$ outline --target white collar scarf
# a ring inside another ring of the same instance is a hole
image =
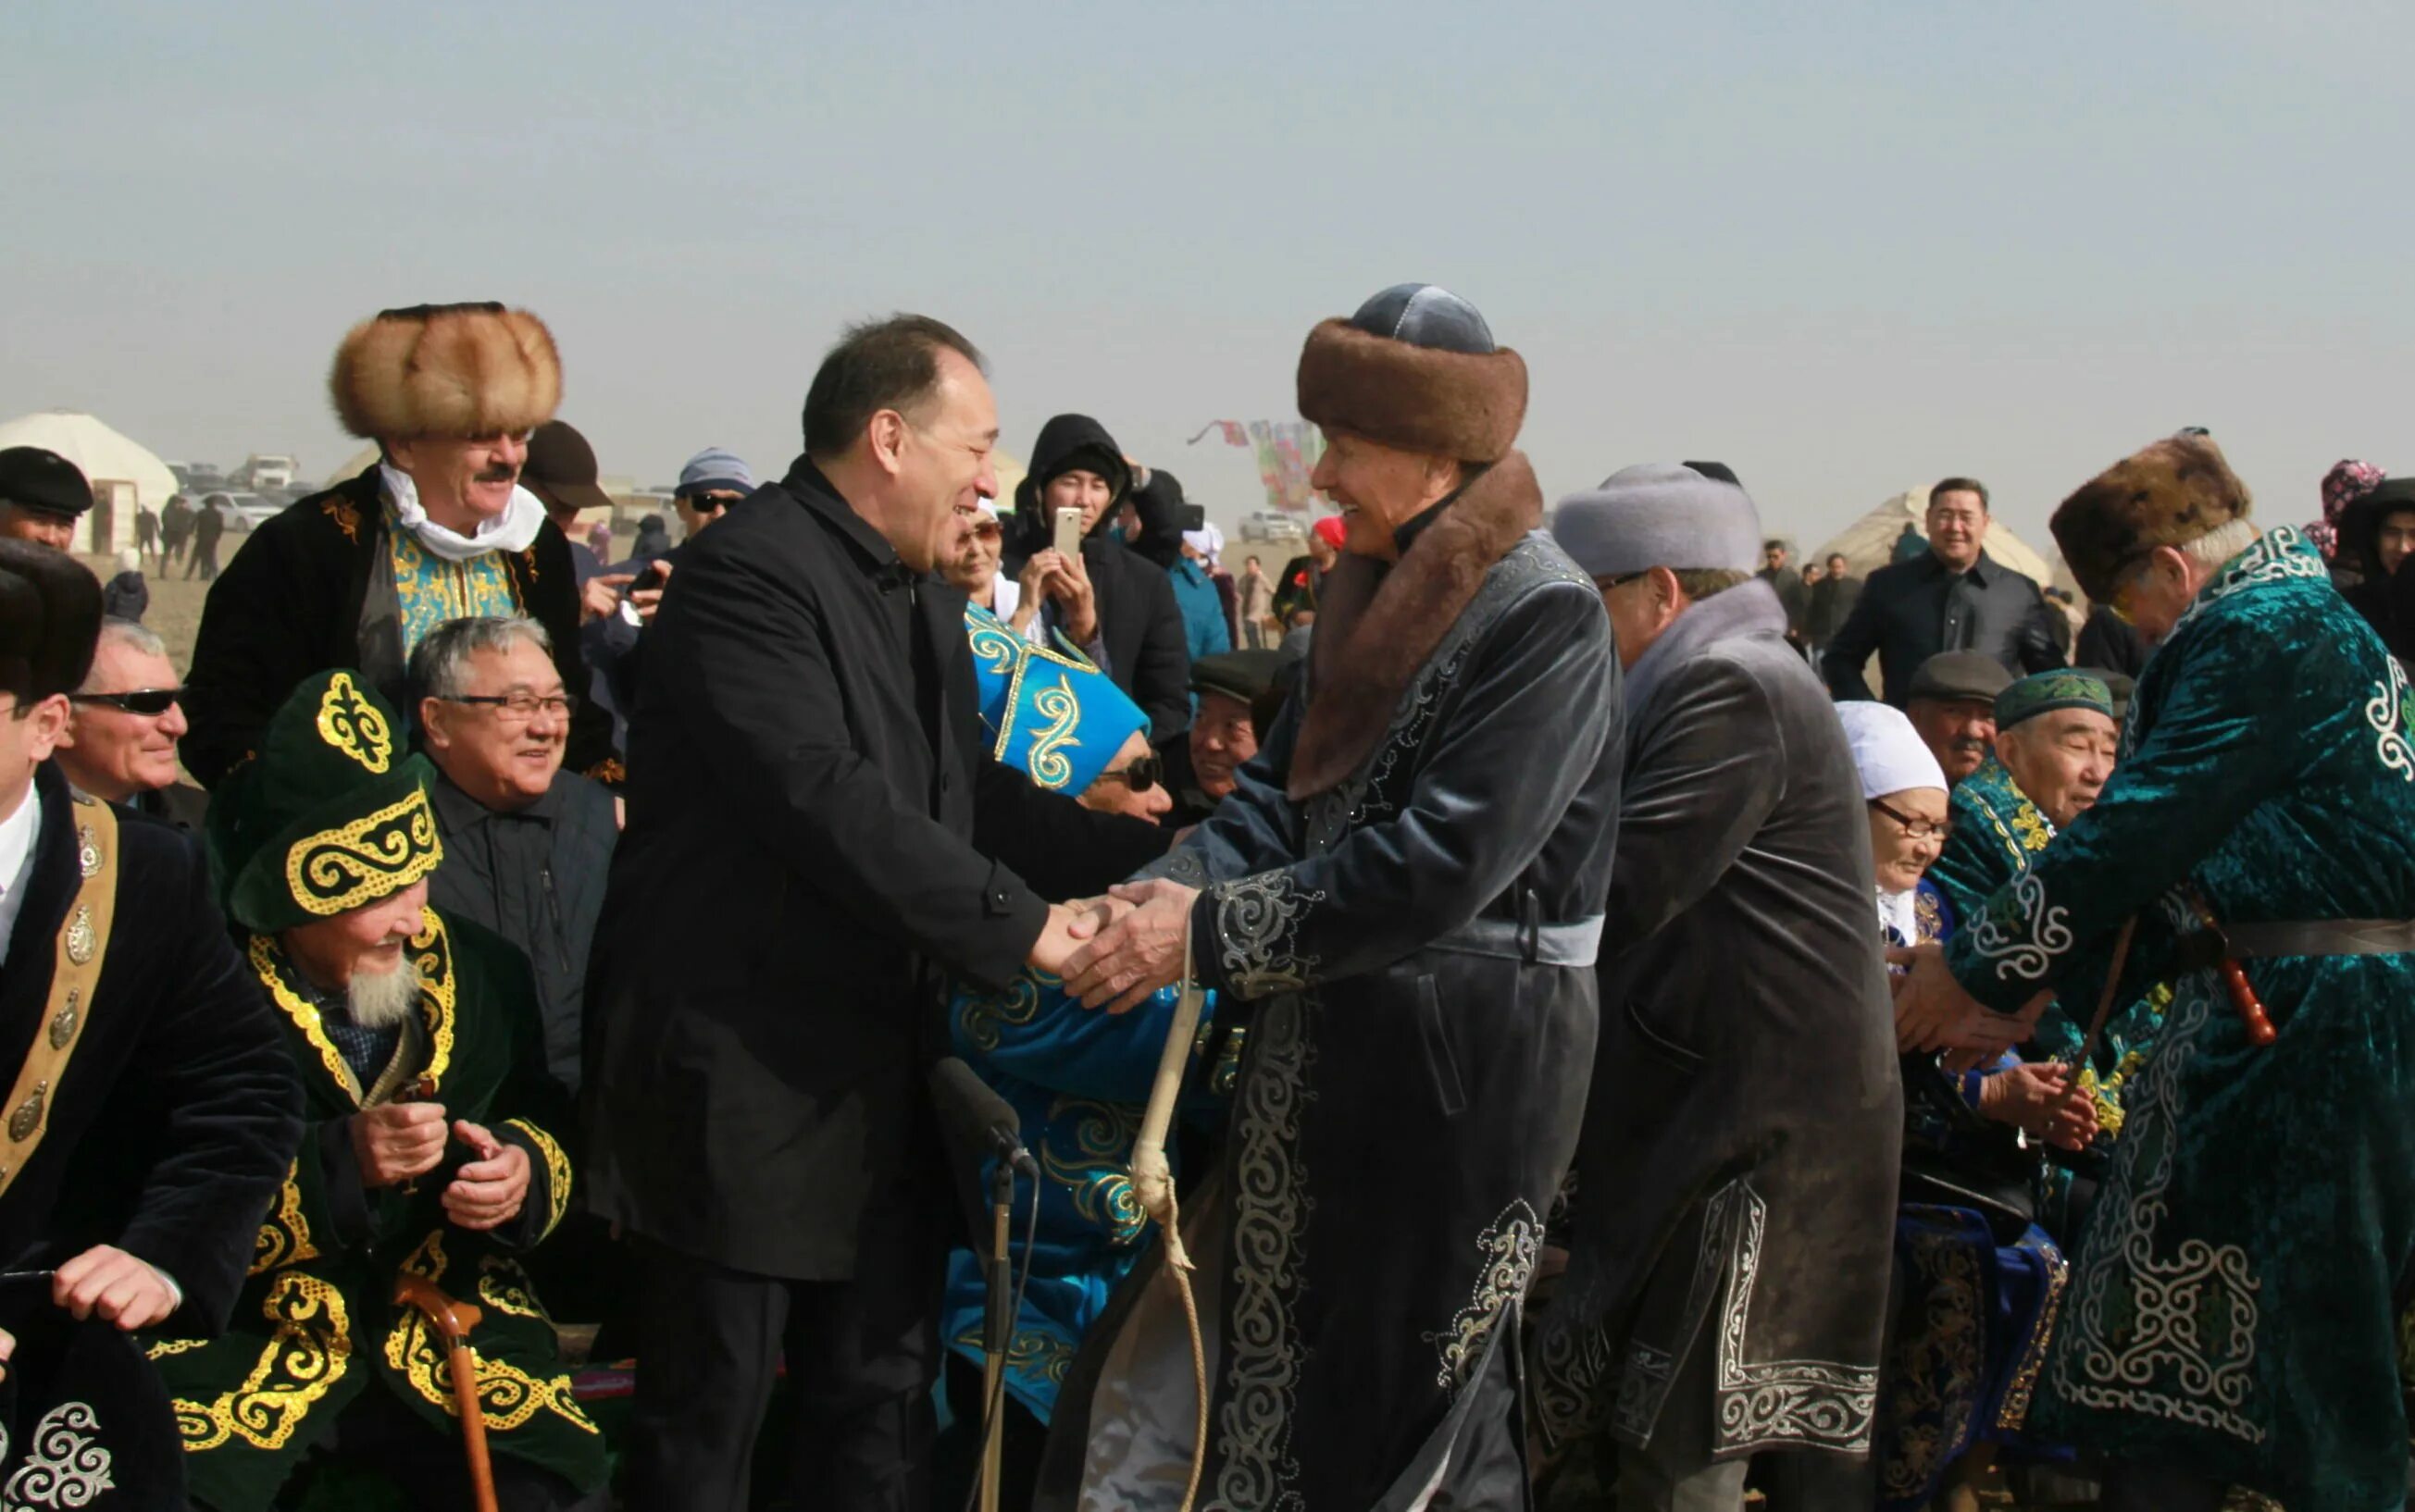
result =
[[[1882,926],[1905,946],[1919,944],[1916,904],[1916,889],[1899,892],[1876,891],[1876,901]]]
[[[382,462],[378,468],[384,488],[396,505],[400,521],[430,553],[446,561],[458,562],[493,551],[517,552],[531,546],[546,518],[543,502],[524,487],[515,486],[509,503],[501,516],[482,521],[473,534],[466,537],[430,520],[419,501],[415,483],[408,474]]]

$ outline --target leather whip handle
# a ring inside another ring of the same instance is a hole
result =
[[[2260,1048],[2273,1044],[2278,1033],[2240,963],[2228,953],[2228,942],[2220,924],[2203,895],[2192,887],[2186,892],[2187,899],[2201,926],[2223,943],[2224,951],[2216,967],[2251,1044]]]
[[[447,1360],[477,1512],[499,1512],[476,1380],[475,1358],[468,1338],[484,1315],[477,1306],[454,1300],[426,1278],[405,1273],[397,1277],[395,1303],[420,1310],[446,1347]]]

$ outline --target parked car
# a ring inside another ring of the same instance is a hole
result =
[[[204,504],[217,506],[224,516],[227,530],[237,532],[248,532],[282,511],[288,501],[272,501],[251,492],[215,492],[205,496]]]
[[[1274,541],[1304,538],[1305,531],[1298,516],[1277,511],[1258,511],[1249,515],[1242,520],[1239,533],[1243,540]]]

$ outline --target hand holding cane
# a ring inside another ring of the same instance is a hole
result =
[[[406,1273],[397,1277],[395,1298],[397,1304],[420,1310],[446,1347],[448,1365],[477,1512],[499,1512],[476,1380],[475,1357],[468,1339],[482,1318],[482,1310],[474,1305],[455,1301],[426,1278]]]

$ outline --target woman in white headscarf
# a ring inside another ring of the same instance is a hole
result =
[[[1928,1505],[1950,1481],[1960,1498],[2003,1444],[2036,1450],[2019,1432],[2068,1266],[2059,1248],[2034,1222],[2038,1153],[2019,1126],[2070,1132],[2051,1118],[2064,1085],[2060,1065],[2025,1065],[2009,1052],[1993,1066],[1950,1077],[1932,1055],[1906,1055],[1902,1065],[1907,1121],[1896,1263],[1900,1300],[1882,1373],[1874,1445],[1882,1512],[1904,1512]],[[1891,946],[1943,940],[1956,927],[1950,906],[1925,874],[1944,846],[1950,813],[1945,778],[1936,759],[1900,710],[1855,700],[1838,706],[1868,807],[1878,921]]]

